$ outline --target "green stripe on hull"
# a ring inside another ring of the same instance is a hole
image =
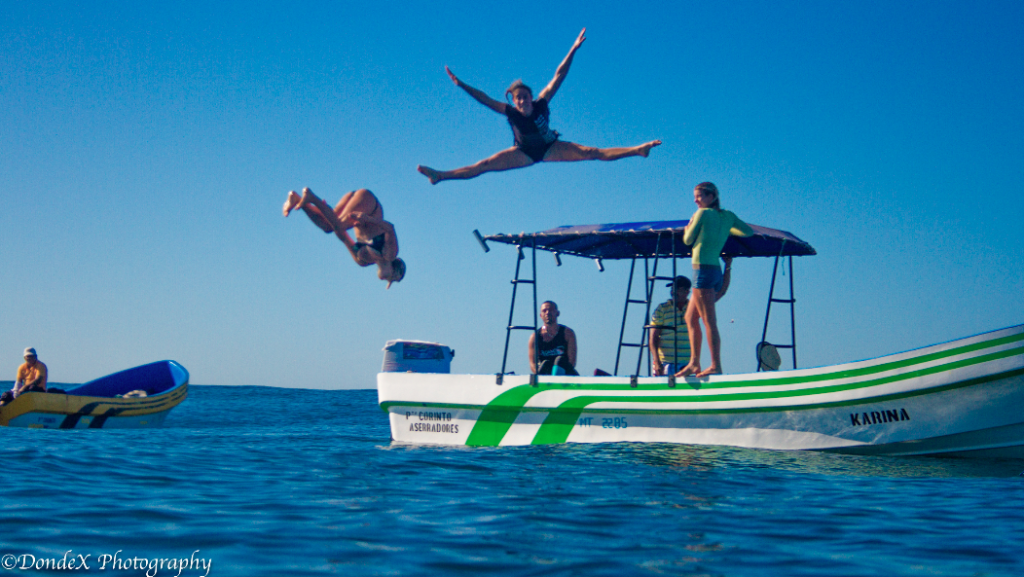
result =
[[[696,403],[780,399],[841,392],[877,386],[913,378],[923,377],[991,361],[1024,354],[1024,346],[909,372],[853,383],[794,390],[687,396],[686,389],[669,388],[667,383],[643,385],[583,383],[541,383],[537,386],[521,385],[509,389],[492,400],[483,408],[467,440],[467,446],[498,446],[522,412],[544,412],[548,413],[533,440],[533,444],[564,443],[584,410],[590,405],[601,402],[646,403]],[[752,381],[677,382],[679,386],[688,385],[693,389],[753,388],[805,384],[824,381],[860,377],[909,367],[986,349],[1024,341],[1024,332],[897,361],[856,369],[801,376],[791,376]],[[1024,370],[1015,371],[922,390],[870,398],[808,405],[725,409],[641,410],[619,409],[592,409],[587,412],[654,414],[752,412],[780,411],[865,404],[895,398],[916,396],[1023,374]],[[570,388],[581,391],[607,392],[612,391],[665,391],[668,395],[624,397],[598,394],[574,397],[553,408],[524,406],[538,393]],[[415,403],[421,406],[475,409],[482,407],[443,403]],[[383,410],[406,403],[390,401],[380,404]]]
[[[758,392],[692,396],[684,396],[677,394],[658,396],[632,396],[592,395],[575,397],[562,403],[556,410],[581,410],[594,403],[601,402],[645,403],[669,403],[684,402],[693,403],[779,399],[841,392],[878,386],[903,380],[931,375],[1024,353],[1024,348],[998,352],[959,361],[945,365],[927,368],[892,376],[854,383],[795,390],[777,391],[768,393]],[[612,387],[606,387],[601,390],[616,390]],[[924,393],[933,389],[929,388]]]
[[[676,409],[665,411],[658,411],[623,409],[588,409],[587,413],[658,415],[716,415],[732,413],[767,413],[789,411],[807,411],[815,409],[837,409],[841,407],[853,407],[859,405],[872,405],[927,395],[932,395],[956,388],[963,388],[1002,379],[1024,376],[1024,368],[1018,370],[937,386],[923,390],[910,390],[905,393],[895,393],[891,395],[831,403],[818,403],[810,405],[796,405],[773,407],[743,407],[732,409]],[[549,424],[546,418],[532,444],[537,445],[547,445],[565,443],[572,431],[572,426],[564,427],[553,425],[550,430],[544,430],[544,425]],[[566,407],[567,402],[554,409],[549,409],[553,413],[558,412],[572,416],[573,422],[577,421],[585,411]],[[596,397],[591,397],[587,399],[607,400]],[[614,400],[622,400],[620,396]]]
[[[977,351],[1018,342],[1024,341],[1024,333],[1000,338],[901,360],[868,367],[804,376],[784,377],[754,381],[723,381],[700,383],[700,388],[712,389],[719,388],[746,387],[761,387],[811,383],[832,380],[860,377],[904,368]],[[1012,349],[1018,352],[1024,352],[1022,348]],[[691,381],[686,384],[696,384]],[[623,390],[629,386],[623,385]]]
[[[484,409],[475,423],[466,442],[466,446],[497,446],[508,431],[520,413],[516,410],[494,409]]]
[[[508,431],[520,413],[522,406],[541,389],[525,385],[512,388],[495,398],[484,408],[473,427],[467,440],[466,444],[470,446],[497,446]]]
[[[558,444],[565,443],[573,428],[582,414],[581,410],[571,411],[554,410],[545,419],[534,438],[531,444],[535,445],[544,444]]]
[[[543,444],[564,443],[572,430],[572,424],[565,424],[570,416],[574,424],[587,406],[601,402],[644,403],[671,403],[682,402],[695,403],[794,398],[803,396],[833,393],[877,386],[908,379],[932,375],[986,362],[1014,356],[1024,352],[1024,348],[1016,348],[971,358],[907,373],[844,385],[838,385],[793,391],[779,391],[767,394],[758,392],[714,395],[684,396],[677,394],[661,396],[643,396],[629,397],[602,395],[591,395],[575,397],[564,402],[556,408],[552,409],[535,436],[532,444]],[[966,384],[956,384],[945,387],[934,387],[907,396],[936,392],[948,388],[957,388]],[[605,387],[601,390],[624,390],[632,387],[625,385]],[[654,387],[667,390],[667,385],[644,386],[647,391]],[[878,398],[858,400],[858,404],[865,402],[879,402]],[[774,407],[761,410],[790,410],[790,408]],[[830,403],[836,406],[848,403]]]

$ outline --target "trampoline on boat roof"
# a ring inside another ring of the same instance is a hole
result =
[[[690,247],[682,242],[683,231],[689,220],[565,226],[534,233],[498,234],[478,238],[482,240],[538,249],[556,253],[596,259],[625,259],[690,256]],[[755,225],[750,226],[756,233],[750,237],[730,237],[723,251],[722,256],[751,257],[811,256],[817,253],[808,243],[788,232]]]

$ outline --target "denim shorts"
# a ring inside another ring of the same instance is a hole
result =
[[[694,277],[693,288],[698,289],[711,289],[716,292],[720,291],[723,285],[723,274],[720,266],[716,265],[702,265],[694,269]]]

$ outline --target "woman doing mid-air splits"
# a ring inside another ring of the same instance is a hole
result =
[[[315,225],[327,233],[333,232],[346,245],[357,265],[365,267],[375,263],[378,267],[378,278],[388,281],[387,289],[394,282],[400,282],[405,276],[406,266],[403,260],[397,257],[398,245],[394,227],[390,222],[383,220],[383,209],[376,197],[368,189],[361,189],[345,194],[333,209],[306,187],[301,196],[293,190],[289,192],[282,212],[286,218],[294,209],[302,209]],[[348,234],[347,229],[353,229],[355,241]]]
[[[486,172],[501,171],[524,167],[539,162],[598,160],[610,161],[632,156],[647,157],[651,148],[662,143],[658,139],[638,146],[600,149],[558,140],[558,133],[548,127],[549,111],[548,105],[567,75],[575,53],[585,40],[585,29],[583,29],[565,58],[557,69],[553,78],[534,101],[532,90],[520,80],[515,81],[506,91],[506,99],[511,94],[513,106],[493,99],[481,91],[466,84],[456,77],[446,65],[445,70],[455,84],[476,100],[499,114],[505,115],[514,133],[514,146],[472,165],[448,171],[441,171],[421,165],[416,169],[429,178],[431,184],[450,179],[470,179]]]
[[[689,302],[685,316],[691,344],[691,360],[674,376],[681,377],[692,375],[699,377],[722,373],[720,354],[721,344],[717,324],[715,304],[718,292],[722,291],[723,275],[719,261],[724,246],[730,235],[745,237],[753,235],[754,231],[732,212],[721,209],[717,187],[712,182],[702,182],[694,188],[694,199],[698,209],[691,218],[684,230],[684,243],[692,246],[692,265],[694,270],[693,295]],[[711,366],[702,372],[700,364],[701,338],[700,319],[706,328],[711,356]]]

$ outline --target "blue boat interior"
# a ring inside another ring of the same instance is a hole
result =
[[[148,396],[158,395],[188,382],[189,376],[187,370],[175,361],[160,361],[125,370],[97,379],[67,390],[67,394],[71,395],[101,397],[113,397],[137,390],[145,391]]]

